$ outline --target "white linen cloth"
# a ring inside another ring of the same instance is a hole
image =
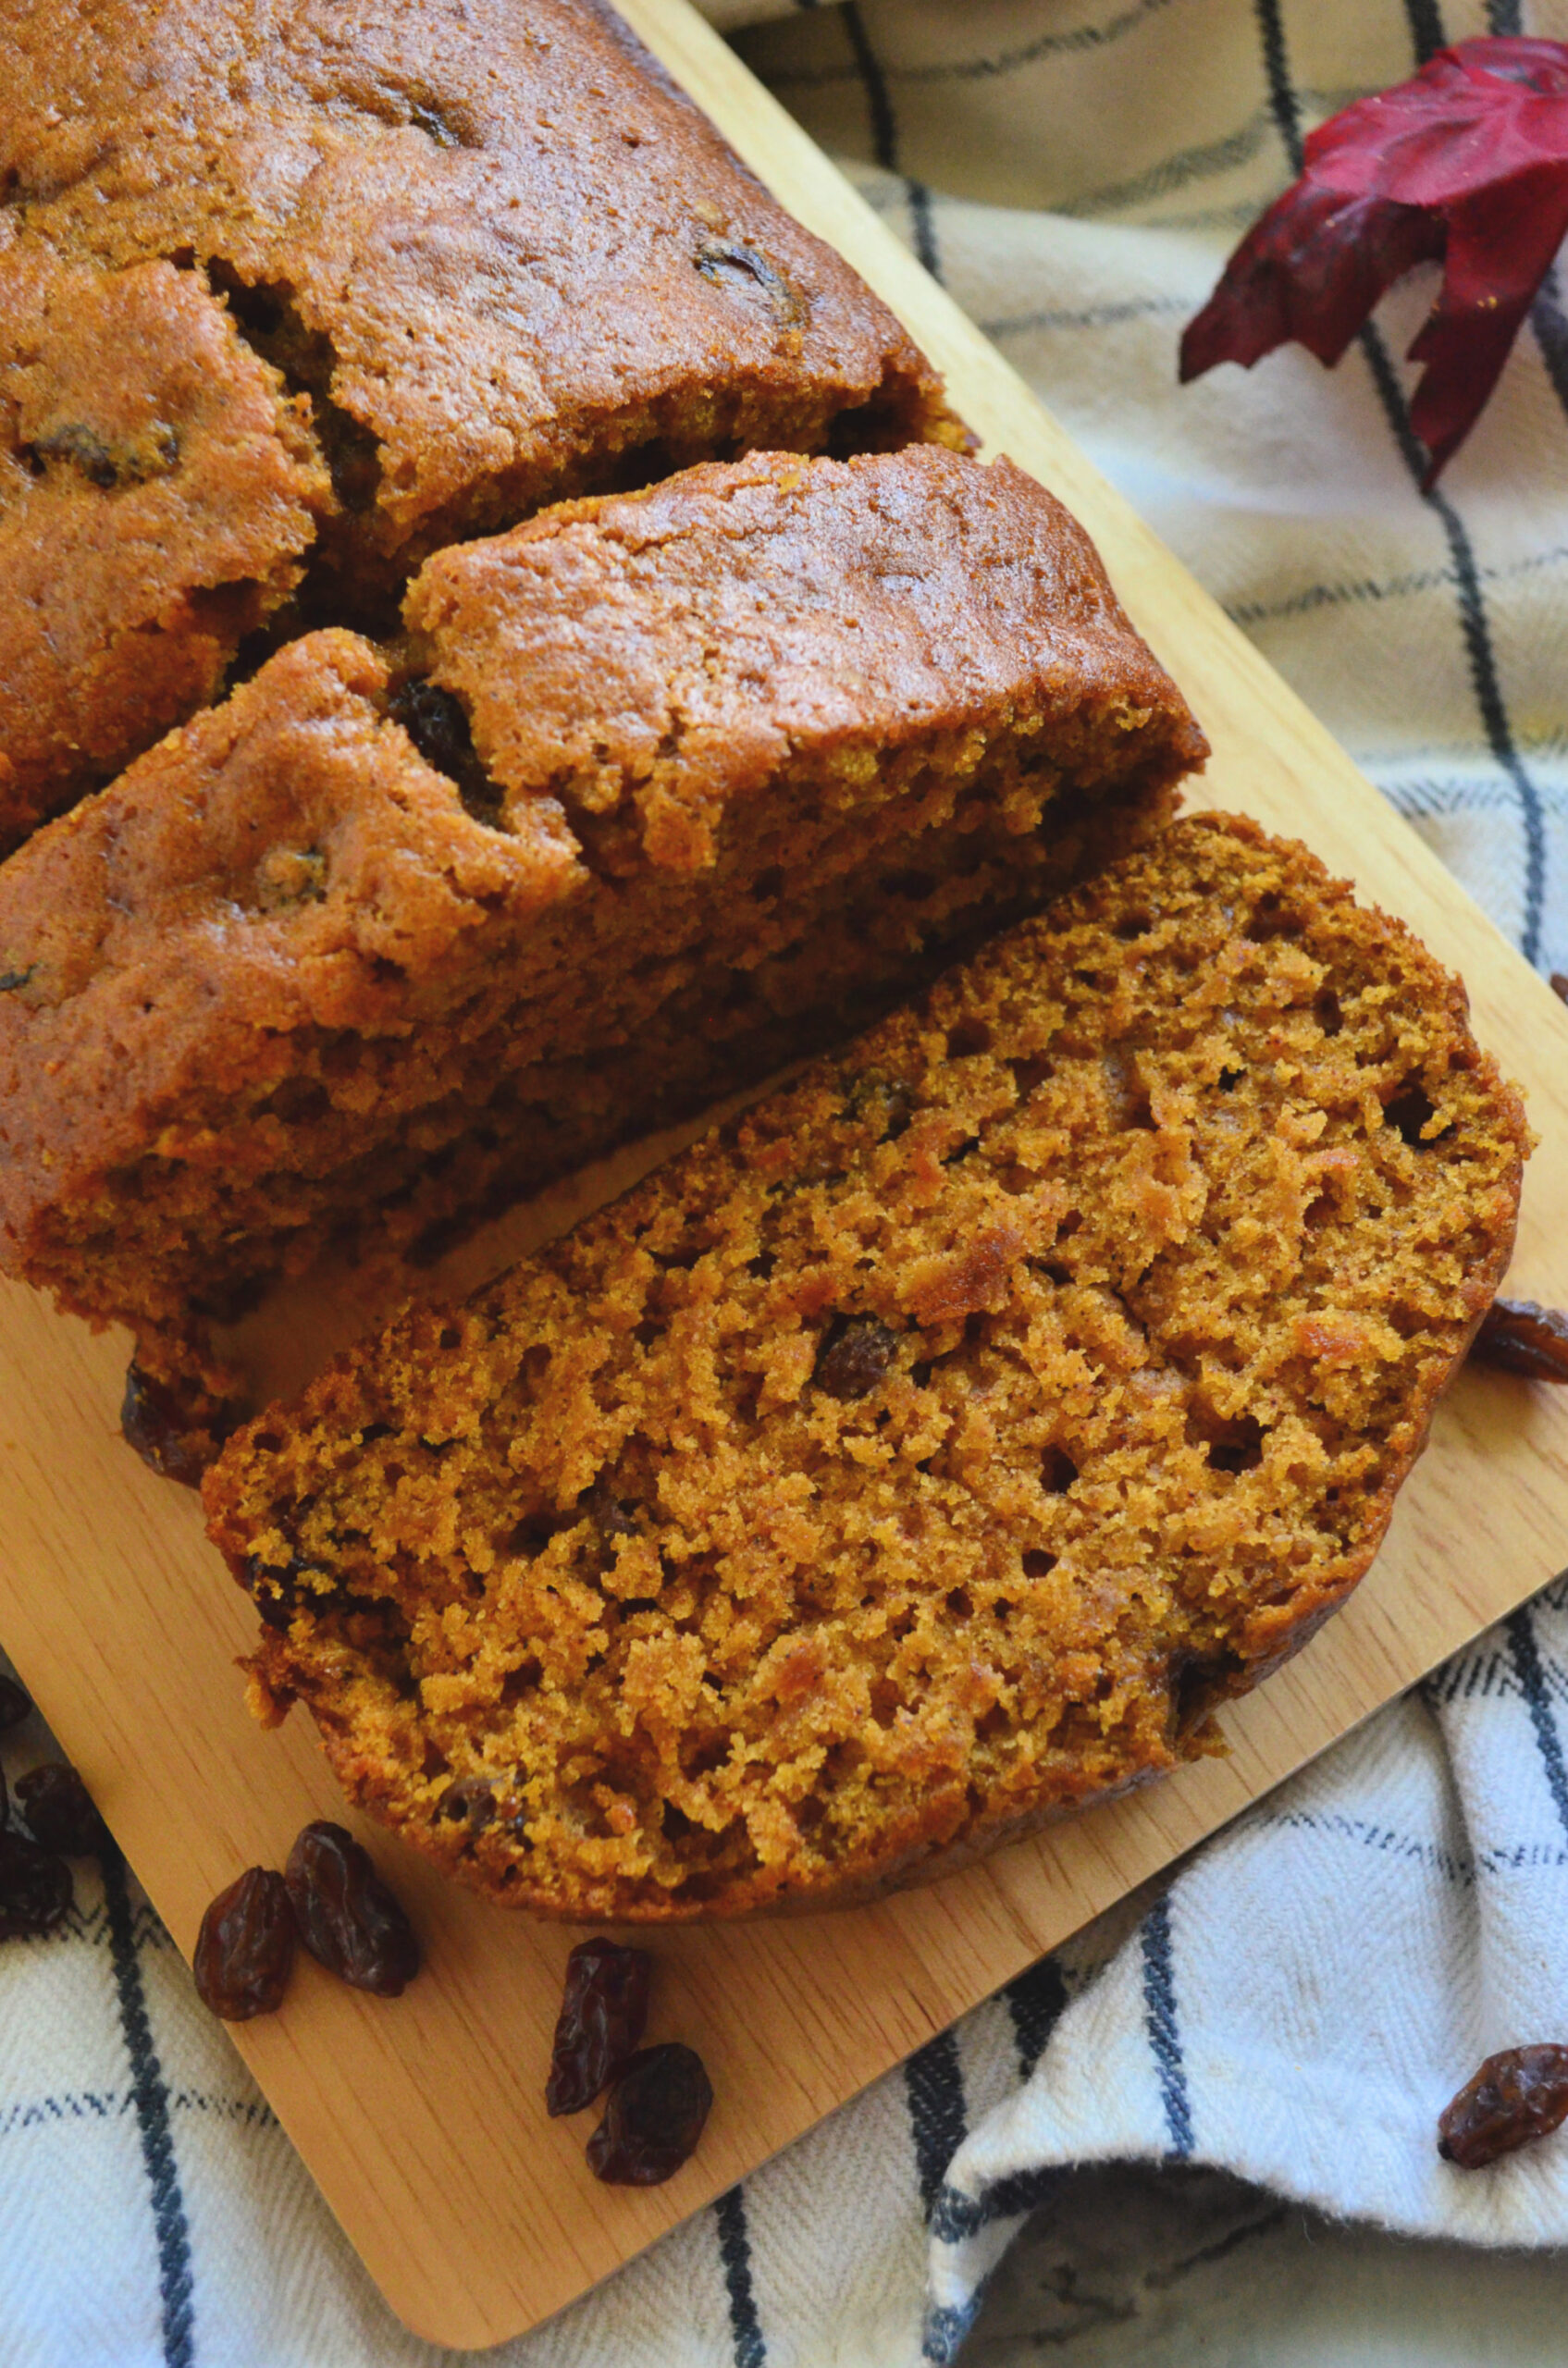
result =
[[[1401,78],[1441,39],[1521,28],[1508,0],[867,0],[859,9],[819,6],[744,36],[750,55],[1074,432],[1538,964],[1568,969],[1568,901],[1562,895],[1568,719],[1560,656],[1568,622],[1568,327],[1549,289],[1488,414],[1432,499],[1418,493],[1397,360],[1430,297],[1431,277],[1389,300],[1374,337],[1330,376],[1297,351],[1179,389],[1175,345],[1242,228],[1289,178],[1299,131],[1354,94]],[[1568,2243],[1568,2134],[1477,2177],[1441,2164],[1432,2144],[1437,2111],[1485,2053],[1568,2032],[1568,1589],[1559,1584],[1193,1857],[1160,1899],[1096,1927],[549,2326],[487,2357],[509,2368],[888,2368],[955,2357],[984,2277],[1025,2214],[1080,2163],[1118,2157],[1217,2164],[1328,2211],[1492,2245]],[[0,1947],[0,2360],[6,2368],[428,2368],[447,2358],[393,2323],[134,1884],[117,1865],[78,1878],[79,1910],[57,1937]],[[784,0],[709,0],[730,27],[782,14]],[[10,1774],[46,1754],[35,1723],[5,1741]],[[1522,28],[1568,39],[1568,0],[1552,0]]]

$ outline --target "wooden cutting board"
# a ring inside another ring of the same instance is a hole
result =
[[[655,2036],[698,2040],[719,2097],[698,2158],[662,2189],[601,2189],[583,2164],[586,2123],[549,2123],[539,2095],[570,1933],[527,1923],[456,1892],[381,1835],[366,1834],[426,1936],[429,1969],[401,2002],[364,2001],[304,1965],[284,2012],[237,2029],[236,2041],[389,2303],[418,2333],[457,2348],[495,2342],[537,2323],[720,2192],[1083,1922],[1220,1825],[1568,1563],[1568,1396],[1499,1376],[1465,1375],[1450,1397],[1378,1562],[1353,1602],[1294,1665],[1224,1720],[1232,1752],[925,1891],[838,1918],[661,1935]],[[246,1863],[280,1863],[302,1821],[341,1809],[302,1712],[270,1736],[247,1720],[232,1662],[250,1641],[249,1609],[204,1540],[195,1498],[144,1471],[117,1437],[116,1417],[127,1352],[13,1287],[0,1293],[0,1635],[91,1787],[180,1947],[190,1949],[205,1902]],[[1186,690],[1214,742],[1209,797],[1302,836],[1364,894],[1402,915],[1470,981],[1477,1032],[1525,1085],[1541,1143],[1528,1174],[1512,1289],[1568,1305],[1568,1016],[1209,599],[1094,472],[999,358],[683,0],[623,0],[623,12],[783,201],[859,267],[946,373],[957,406],[983,437],[1059,493],[1094,534],[1128,609]],[[241,1344],[261,1375],[293,1382],[355,1316],[352,1293],[316,1287],[272,1302]],[[624,1160],[492,1229],[451,1270],[465,1284],[630,1178]]]

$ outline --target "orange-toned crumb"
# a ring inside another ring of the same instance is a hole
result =
[[[1526,1138],[1520,1099],[1471,1036],[1463,989],[1401,925],[1356,903],[1303,848],[1204,815],[1004,936],[930,993],[460,1308],[421,1307],[234,1439],[205,1482],[211,1530],[264,1615],[253,1678],[264,1713],[305,1701],[349,1795],[462,1879],[505,1903],[571,1918],[656,1920],[832,1904],[919,1877],[1208,1748],[1214,1704],[1255,1684],[1306,1638],[1365,1572],[1429,1420],[1508,1262]]]

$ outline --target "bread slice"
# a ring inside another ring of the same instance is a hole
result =
[[[434,561],[411,597],[419,674],[343,632],[309,635],[0,868],[0,1262],[85,1314],[169,1336],[282,1267],[300,1271],[334,1238],[405,1248],[503,1193],[523,1191],[849,1029],[958,944],[1044,897],[1165,815],[1205,745],[1178,692],[1122,616],[1088,538],[1048,495],[1016,470],[924,446],[845,462],[775,455],[696,469],[644,495],[574,504]]]
[[[1361,906],[1308,853],[1241,821],[1202,815],[1003,937],[932,992],[459,1308],[422,1306],[235,1438],[205,1481],[211,1532],[263,1614],[254,1693],[266,1717],[304,1701],[348,1794],[461,1879],[506,1904],[579,1920],[661,1920],[837,1905],[924,1876],[1213,1747],[1212,1710],[1297,1650],[1366,1571],[1434,1411],[1508,1263],[1527,1139],[1520,1099],[1470,1034],[1463,990],[1398,922]]]

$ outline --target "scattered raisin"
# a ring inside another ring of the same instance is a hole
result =
[[[1568,1382],[1568,1315],[1533,1302],[1497,1300],[1488,1312],[1468,1351],[1472,1361],[1535,1379],[1558,1382]]]
[[[703,241],[693,260],[703,277],[722,289],[761,292],[778,319],[787,327],[804,318],[803,300],[788,280],[755,248],[738,240]]]
[[[79,1772],[66,1762],[52,1762],[34,1767],[17,1780],[15,1790],[20,1810],[32,1837],[47,1850],[68,1856],[97,1856],[112,1848],[111,1837]]]
[[[648,1952],[622,1945],[607,1938],[594,1938],[574,1946],[567,1960],[564,1997],[555,2032],[546,2095],[547,2111],[552,2117],[577,2113],[592,2103],[637,2050],[646,2026],[652,1960]]]
[[[632,1506],[617,1498],[606,1475],[601,1472],[588,1488],[578,1498],[579,1509],[590,1518],[602,1542],[609,1547],[616,1538],[636,1536],[637,1530]]]
[[[340,1609],[349,1598],[324,1570],[294,1555],[286,1567],[270,1566],[256,1557],[248,1557],[242,1579],[265,1624],[285,1633],[301,1608],[315,1615]],[[303,1583],[316,1578],[327,1581],[322,1589]]]
[[[151,1375],[133,1361],[129,1367],[120,1417],[122,1435],[154,1472],[193,1487],[199,1486],[205,1468],[214,1460],[240,1416],[237,1406],[214,1397],[195,1383],[186,1391]]]
[[[1552,990],[1562,1001],[1568,1004],[1568,975],[1559,972],[1553,972],[1549,978],[1549,983]]]
[[[403,1909],[376,1870],[368,1853],[340,1826],[323,1819],[306,1826],[296,1840],[287,1866],[286,1881],[302,1941],[314,1956],[350,1985],[386,1997],[399,1996],[420,1967],[419,1945]]]
[[[477,1832],[489,1824],[495,1816],[496,1805],[493,1784],[488,1779],[471,1776],[455,1780],[446,1787],[436,1803],[435,1814],[438,1820],[463,1821],[471,1832]]]
[[[876,1318],[863,1317],[846,1320],[831,1331],[819,1356],[813,1376],[816,1386],[841,1400],[864,1397],[883,1380],[896,1351],[898,1336]]]
[[[42,460],[60,460],[74,462],[90,483],[102,489],[113,488],[119,481],[120,473],[109,446],[93,430],[80,423],[68,423],[32,441],[30,450]]]
[[[0,1674],[0,1733],[20,1724],[31,1715],[33,1705],[20,1684]]]
[[[63,1859],[20,1835],[0,1831],[0,1941],[40,1935],[58,1926],[73,1904],[74,1891],[71,1871]]]
[[[1544,2043],[1502,2051],[1488,2057],[1439,2116],[1438,2151],[1443,2158],[1464,2169],[1477,2169],[1557,2129],[1568,2115],[1568,2046]]]
[[[673,2041],[635,2054],[613,2082],[602,2121],[587,2142],[587,2162],[595,2176],[606,2183],[650,2186],[671,2177],[694,2153],[713,2101],[712,2088],[698,2054],[685,2045]]]
[[[275,2011],[282,2002],[293,1966],[297,1933],[289,1891],[283,1878],[273,1870],[253,1866],[214,1899],[204,1916],[192,1960],[195,1987],[204,2004],[222,2019],[237,2021]]]
[[[500,826],[503,794],[486,771],[474,745],[468,716],[460,700],[450,691],[422,676],[405,681],[389,700],[389,716],[404,729],[421,755],[436,770],[451,780],[469,816],[491,828]]]

